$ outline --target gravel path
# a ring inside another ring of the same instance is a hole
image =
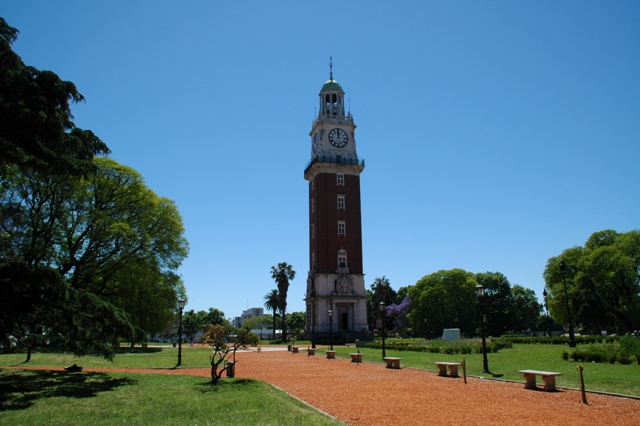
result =
[[[365,362],[357,364],[344,359],[327,360],[323,351],[319,350],[318,355],[309,357],[303,352],[296,354],[284,351],[270,351],[237,354],[236,378],[252,378],[270,383],[302,400],[350,425],[472,425],[482,424],[501,425],[559,425],[589,425],[612,424],[618,426],[640,424],[640,400],[588,393],[588,405],[582,404],[579,391],[560,389],[557,393],[524,389],[524,383],[505,382],[469,377],[466,385],[461,377],[456,379],[438,376],[436,372],[405,368],[398,370],[387,369],[384,365]],[[99,371],[120,371],[194,375],[209,377],[209,368],[179,368],[175,369],[99,369]]]

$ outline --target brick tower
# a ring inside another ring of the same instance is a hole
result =
[[[329,331],[330,323],[333,337],[350,341],[365,337],[367,333],[366,299],[363,268],[360,190],[360,175],[364,168],[364,160],[357,157],[354,120],[352,114],[344,109],[344,92],[339,83],[333,79],[332,63],[330,69],[330,79],[324,83],[319,94],[320,103],[318,116],[313,122],[310,134],[311,158],[304,171],[304,177],[309,183],[308,199],[309,207],[309,266],[306,303],[307,311],[306,332],[311,340],[316,333],[324,338]]]

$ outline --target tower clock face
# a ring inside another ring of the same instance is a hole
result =
[[[319,139],[318,133],[315,133],[313,137],[312,148],[314,153],[316,152],[318,147]]]
[[[334,128],[329,132],[328,137],[329,140],[332,145],[338,148],[341,148],[347,145],[348,141],[348,136],[346,132],[338,128]]]

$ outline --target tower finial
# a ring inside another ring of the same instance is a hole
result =
[[[330,55],[330,81],[333,81],[333,77],[332,64],[332,58]]]

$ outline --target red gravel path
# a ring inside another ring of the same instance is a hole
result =
[[[383,364],[366,363],[356,364],[344,359],[327,360],[322,354],[309,357],[304,352],[296,354],[284,351],[263,352],[259,353],[237,353],[236,378],[251,378],[268,382],[350,425],[471,425],[483,424],[500,425],[524,424],[547,425],[640,425],[640,400],[588,393],[588,405],[583,404],[578,391],[560,389],[557,393],[524,389],[524,383],[503,382],[469,377],[466,385],[462,378],[439,377],[435,372],[406,368],[398,370],[386,369]],[[209,368],[180,368],[174,370],[168,369],[140,370],[128,369],[123,371],[209,376]]]

